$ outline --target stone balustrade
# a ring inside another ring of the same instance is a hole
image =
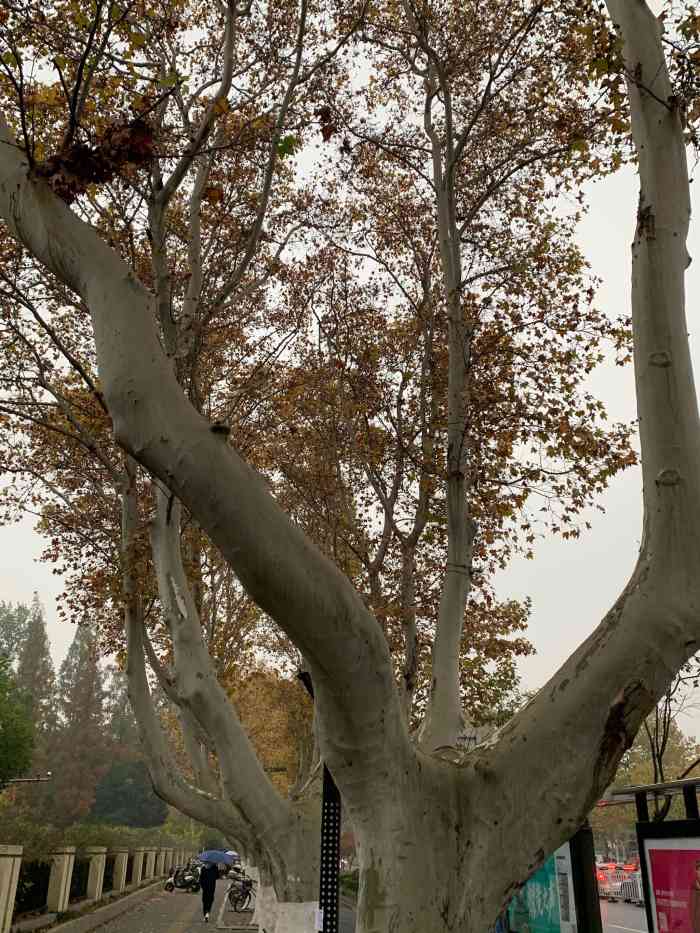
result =
[[[50,854],[51,867],[46,900],[46,913],[55,915],[70,911],[70,891],[76,855],[89,860],[86,898],[78,902],[80,906],[116,896],[167,876],[175,865],[182,864],[195,853],[185,849],[147,847],[109,849],[103,846],[90,847],[79,850],[72,846],[62,846]],[[0,845],[0,933],[10,933],[21,866],[23,850],[21,846]],[[107,894],[103,893],[106,863],[108,859],[113,859],[112,888]],[[132,861],[131,877],[127,886],[128,864],[131,857]]]

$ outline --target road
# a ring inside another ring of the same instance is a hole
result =
[[[602,899],[600,902],[604,933],[644,933],[648,930],[645,911],[643,907],[639,907],[624,903],[609,903]]]

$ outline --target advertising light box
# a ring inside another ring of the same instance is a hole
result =
[[[575,911],[570,847],[567,842],[555,852],[515,895],[509,906],[507,917],[510,933],[573,933],[577,931]]]

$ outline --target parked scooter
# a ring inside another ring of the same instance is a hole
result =
[[[184,866],[175,866],[165,883],[165,890],[171,892],[176,889],[195,893],[200,890],[200,878],[201,864],[195,860],[191,860]]]

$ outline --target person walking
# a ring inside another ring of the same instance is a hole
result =
[[[205,863],[201,870],[200,877],[200,882],[202,894],[202,904],[204,917],[204,921],[208,923],[215,895],[216,883],[219,877],[219,873],[217,865],[213,863]]]

